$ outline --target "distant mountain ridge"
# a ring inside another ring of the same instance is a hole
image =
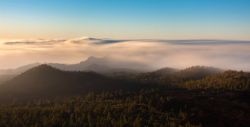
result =
[[[119,60],[107,58],[99,58],[91,56],[87,59],[76,64],[70,64],[50,63],[46,63],[46,64],[61,70],[70,71],[91,71],[104,74],[108,73],[123,72],[131,72],[129,71],[136,72],[141,72],[152,71],[154,70],[150,67],[148,65],[136,62],[121,61]],[[22,73],[34,67],[41,65],[41,63],[33,63],[35,64],[31,64],[19,67],[20,68],[12,69],[0,70],[0,75],[17,75]]]
[[[17,76],[1,85],[0,86],[0,97],[4,97],[8,95],[10,97],[16,97],[21,96],[25,97],[42,96],[55,96],[76,95],[83,94],[88,91],[121,89],[131,88],[130,84],[124,85],[124,82],[118,82],[118,81],[93,72],[74,72],[62,71],[58,69],[52,67],[48,65],[40,65],[29,70]]]
[[[127,83],[122,78],[118,79],[114,76],[109,77],[108,75],[102,75],[95,72],[65,71],[61,70],[51,66],[52,65],[43,64],[30,69],[26,71],[4,83],[0,87],[0,94],[6,93],[10,94],[19,95],[35,95],[37,94],[42,95],[46,93],[46,95],[56,95],[73,94],[77,94],[84,93],[84,91],[97,90],[127,89],[138,87],[133,84]],[[145,81],[149,84],[155,82],[162,82],[167,83],[164,81],[170,81],[172,82],[171,78],[183,81],[184,80],[196,79],[200,79],[206,76],[218,73],[215,68],[204,67],[200,66],[195,66],[197,67],[193,67],[183,70],[178,70],[170,68],[166,68],[151,72],[145,73],[138,73],[131,82],[134,80]],[[93,65],[92,62],[96,62],[95,58],[91,58],[85,62],[84,61],[84,65]],[[128,76],[131,76],[128,72]]]
[[[147,65],[135,62],[131,62],[121,61],[113,59],[105,58],[99,58],[91,56],[88,59],[77,64],[71,64],[69,65],[65,64],[49,63],[48,65],[62,70],[73,71],[91,71],[103,74],[109,73],[120,72],[125,72],[136,71],[140,72],[151,71],[152,69]]]
[[[206,76],[207,76],[223,71],[220,69],[211,67],[201,66],[195,66],[181,70],[172,68],[164,68],[156,70],[156,71],[147,65],[142,64],[134,62],[127,62],[106,58],[89,57],[89,58],[76,64],[66,64],[50,63],[46,64],[54,68],[64,71],[68,71],[77,72],[79,71],[84,72],[94,72],[108,76],[124,79],[125,77],[128,79],[135,78],[138,80],[144,81],[145,79],[145,82],[149,80],[151,81],[155,81],[155,80],[163,82],[171,81],[177,77],[182,80],[196,79],[200,79]],[[4,82],[9,80],[15,76],[23,73],[28,70],[38,66],[42,64],[39,63],[34,63],[36,64],[31,64],[14,69],[0,70],[0,84],[4,83]],[[173,77],[170,79],[168,78]]]
[[[0,75],[17,75],[22,73],[34,67],[41,65],[40,63],[35,63],[26,65],[13,69],[4,69],[0,70]]]
[[[93,91],[128,90],[134,90],[142,88],[154,87],[155,85],[160,86],[167,87],[182,88],[206,88],[213,87],[217,88],[215,84],[222,85],[218,88],[227,88],[228,90],[227,82],[230,82],[233,89],[237,88],[241,90],[249,89],[248,88],[250,81],[249,73],[232,71],[226,71],[212,67],[198,66],[191,67],[183,70],[179,70],[170,68],[165,68],[151,72],[143,73],[138,73],[134,74],[126,73],[118,76],[114,76],[99,74],[95,72],[73,71],[64,71],[56,68],[49,65],[43,64],[30,69],[1,84],[0,87],[0,99],[7,100],[11,98],[26,98],[35,97],[66,96],[78,95]],[[232,83],[237,84],[234,87]]]

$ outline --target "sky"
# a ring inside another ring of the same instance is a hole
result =
[[[84,36],[103,38],[136,39],[215,39],[238,40],[250,40],[250,0],[0,0],[0,40],[27,39],[41,38],[45,39],[60,38],[72,38]]]
[[[197,65],[211,66],[229,69],[246,70],[250,71],[250,0],[0,0],[0,69],[15,68],[24,65],[35,63],[60,63],[73,64],[85,60],[91,56],[109,58],[147,64],[155,68],[169,67],[180,68],[184,68]]]

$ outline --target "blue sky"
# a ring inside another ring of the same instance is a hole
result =
[[[235,39],[250,40],[250,0],[0,0],[0,39],[33,38],[65,38],[85,36],[108,38],[130,38],[173,39]]]

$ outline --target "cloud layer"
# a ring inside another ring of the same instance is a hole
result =
[[[4,42],[0,42],[0,68],[11,68],[32,63],[38,62],[71,63],[76,63],[82,61],[90,56],[105,57],[116,59],[123,61],[131,61],[149,64],[152,68],[169,67],[184,68],[189,66],[200,65],[212,66],[229,69],[250,70],[250,41],[237,41],[215,40],[124,40],[102,39],[83,37],[84,38],[68,39],[61,39],[45,40],[41,39],[33,40],[19,40]]]

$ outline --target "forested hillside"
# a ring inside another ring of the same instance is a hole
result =
[[[168,85],[175,86],[181,83],[191,80],[196,80],[204,78],[204,77],[216,74],[222,72],[222,70],[217,68],[202,66],[195,66],[181,70],[179,70],[171,68],[166,68],[151,72],[147,73],[142,73],[137,75],[134,79],[141,82],[148,83],[156,83],[162,85]]]
[[[0,126],[17,127],[25,127],[29,126],[34,127],[116,127],[142,127],[146,126],[153,127],[215,127],[248,127],[250,123],[249,118],[249,93],[225,92],[216,93],[216,92],[193,91],[173,89],[164,90],[155,88],[156,89],[142,89],[139,91],[124,91],[120,90],[97,93],[92,92],[83,96],[63,98],[33,100],[28,103],[12,103],[8,105],[0,105]]]
[[[233,71],[226,71],[226,72],[210,76],[208,76],[200,80],[193,80],[185,82],[184,83],[179,86],[182,87],[190,89],[218,89],[237,90],[249,90],[250,82],[250,73],[241,72]]]
[[[166,68],[151,72],[144,73],[124,72],[104,75],[93,72],[72,72],[59,70],[47,65],[41,65],[25,72],[5,82],[0,85],[0,127],[147,127],[243,127],[248,127],[250,124],[250,103],[249,99],[250,95],[249,87],[250,79],[250,73],[240,71],[225,71],[215,68],[200,66],[191,67],[183,70],[179,70],[170,68]]]

